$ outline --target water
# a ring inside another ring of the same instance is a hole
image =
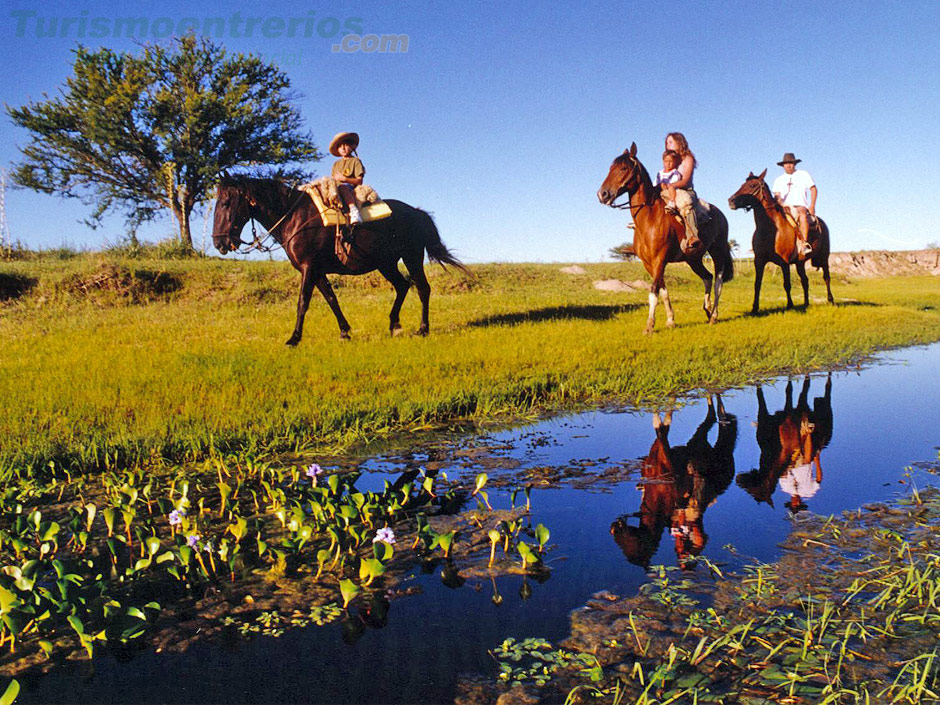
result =
[[[526,580],[531,596],[521,599],[522,577],[512,576],[496,580],[503,604],[493,605],[491,581],[471,579],[458,589],[447,588],[435,572],[411,575],[404,585],[419,588],[421,593],[392,601],[386,613],[358,621],[356,631],[338,624],[290,631],[280,638],[261,637],[225,645],[202,644],[182,654],[140,653],[124,664],[107,655],[94,663],[70,663],[35,681],[25,679],[19,702],[175,702],[232,703],[267,702],[429,703],[452,702],[459,674],[495,672],[487,651],[508,637],[542,636],[556,643],[568,634],[568,614],[599,590],[631,595],[646,579],[643,563],[675,565],[682,557],[700,552],[715,562],[772,561],[779,553],[777,546],[805,510],[828,515],[890,498],[903,490],[904,468],[916,462],[936,462],[940,431],[940,378],[940,344],[886,354],[866,369],[833,372],[828,402],[826,373],[808,379],[806,406],[786,415],[786,378],[762,386],[768,415],[759,417],[757,388],[732,390],[712,400],[714,423],[695,438],[696,430],[710,418],[705,396],[673,411],[667,434],[665,411],[658,435],[650,412],[603,410],[552,419],[538,424],[463,441],[443,450],[446,473],[471,478],[479,470],[470,451],[487,448],[485,470],[492,480],[538,470],[566,475],[551,488],[532,492],[533,519],[551,528],[551,577],[543,583]],[[419,456],[374,458],[365,463],[360,488],[376,486]],[[508,488],[489,490],[493,506],[508,507]],[[656,481],[665,470],[649,456],[671,463],[671,482]],[[792,403],[795,408],[806,379],[792,379]],[[922,487],[931,478],[916,469],[911,478]],[[796,441],[785,449],[772,444],[789,435]],[[799,502],[790,495],[796,484],[802,489]]]

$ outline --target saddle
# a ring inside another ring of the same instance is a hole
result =
[[[694,203],[693,207],[695,216],[696,224],[700,226],[711,220],[710,211],[710,204],[699,197]],[[667,209],[679,224],[684,224],[681,214],[673,206]]]
[[[299,188],[309,194],[318,211],[324,225],[333,225],[338,226],[350,224],[348,213],[339,195],[337,184],[331,177],[323,177],[317,180],[301,186]],[[363,222],[368,222],[386,218],[392,215],[390,207],[380,198],[375,190],[370,186],[363,184],[355,188],[355,194]]]
[[[354,227],[350,222],[349,215],[339,194],[336,181],[329,177],[322,178],[299,187],[308,194],[315,205],[325,226],[335,225],[335,253],[338,260],[344,265],[348,262],[354,243]],[[392,215],[390,207],[382,200],[371,186],[363,184],[355,188],[355,195],[363,222],[369,222],[386,218]]]
[[[820,229],[817,216],[808,213],[807,215],[810,233],[818,233]],[[793,227],[799,229],[799,222],[797,217],[795,217],[789,208],[785,208],[785,215],[789,224]]]

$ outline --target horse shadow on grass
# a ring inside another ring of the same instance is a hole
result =
[[[582,320],[603,321],[610,320],[621,314],[629,313],[640,308],[645,308],[645,304],[633,303],[629,304],[605,305],[569,305],[543,308],[489,316],[468,322],[468,327],[485,327],[505,325],[512,326],[525,323],[567,320]]]
[[[818,307],[823,308],[826,304],[808,307],[801,304],[788,309],[785,304],[773,307],[762,308],[757,312],[746,311],[733,315],[721,318],[726,321],[738,319],[758,319],[782,313],[790,313],[804,315],[812,308]],[[852,300],[848,300],[827,305],[839,308],[858,307],[880,307],[884,305],[880,303]]]

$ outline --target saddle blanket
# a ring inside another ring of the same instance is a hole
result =
[[[315,181],[303,185],[299,188],[309,194],[321,217],[324,225],[349,225],[350,221],[339,194],[336,181],[329,177],[323,177]],[[364,184],[355,188],[355,195],[363,222],[368,222],[389,217],[392,213],[390,207],[382,200],[371,186]]]

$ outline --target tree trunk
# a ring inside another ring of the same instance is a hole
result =
[[[193,247],[190,225],[190,219],[191,211],[178,208],[176,213],[179,226],[180,239],[183,244],[191,248]]]

